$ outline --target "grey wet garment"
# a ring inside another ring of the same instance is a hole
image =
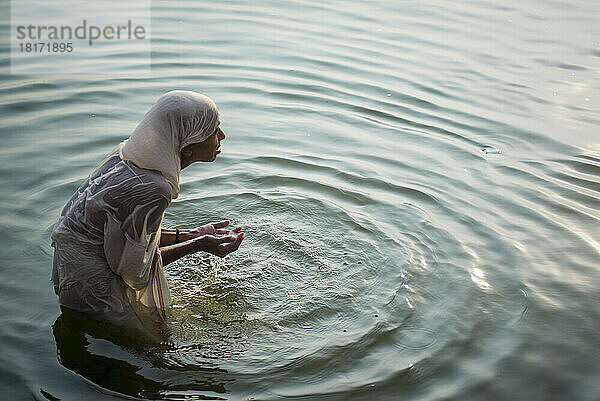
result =
[[[171,186],[159,171],[140,168],[130,161],[122,161],[118,151],[108,157],[105,162],[86,179],[66,205],[52,232],[52,244],[55,248],[52,278],[55,290],[62,305],[82,312],[130,312],[137,309],[135,304],[141,304],[153,310],[162,311],[169,306],[170,296],[162,268],[162,262],[158,246],[160,239],[160,227],[164,213],[171,200]]]

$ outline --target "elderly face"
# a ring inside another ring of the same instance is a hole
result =
[[[193,163],[198,161],[211,162],[215,160],[217,156],[221,151],[220,143],[226,136],[218,125],[216,130],[209,138],[202,142],[188,145],[181,150],[181,167],[182,169]]]

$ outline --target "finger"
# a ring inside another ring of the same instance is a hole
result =
[[[217,256],[223,257],[232,252],[238,249],[244,237],[244,233],[242,233],[236,237],[232,237],[236,239],[235,240],[227,243],[222,243],[217,246],[219,249],[219,255]]]
[[[241,228],[243,227],[240,226],[236,227],[233,231],[238,233],[243,229]]]
[[[240,246],[242,241],[240,240],[234,243],[232,247],[231,252],[238,250]]]
[[[216,232],[218,234],[227,234],[228,232],[228,230],[224,229],[217,229]]]
[[[218,244],[231,243],[236,241],[237,237],[233,236],[225,236],[223,237],[213,237],[217,240],[214,241]]]
[[[232,236],[224,236],[206,235],[205,237],[207,241],[215,245],[219,245],[219,244],[231,242],[235,241],[236,237]]]
[[[244,235],[243,233],[238,236],[236,241],[232,243],[225,245],[229,248],[230,248],[229,252],[232,252],[238,249],[244,237]]]
[[[237,246],[236,244],[236,249],[238,249],[242,242],[244,238],[244,233],[242,232],[238,237]]]
[[[223,228],[229,225],[230,221],[228,220],[224,220],[219,222],[213,223],[212,222],[212,226],[218,229],[221,228]]]

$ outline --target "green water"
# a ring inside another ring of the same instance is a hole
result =
[[[600,400],[600,290],[600,5],[595,1],[511,1],[266,2],[152,2],[152,73],[148,77],[28,75],[11,74],[8,50],[9,4],[2,2],[0,75],[1,184],[0,215],[4,240],[0,276],[0,399],[44,400],[49,394],[62,400],[159,399],[452,400]],[[222,260],[196,253],[165,268],[174,299],[171,317],[172,344],[154,344],[61,312],[50,284],[52,253],[49,235],[62,207],[82,181],[117,143],[126,138],[156,98],[170,89],[191,89],[210,95],[221,109],[221,125],[228,136],[216,163],[192,165],[182,173],[182,191],[166,212],[166,227],[190,227],[227,218],[244,227],[247,236],[240,250]]]

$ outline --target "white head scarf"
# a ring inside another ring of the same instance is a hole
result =
[[[181,168],[181,150],[189,144],[202,142],[209,138],[217,129],[219,121],[219,112],[214,102],[206,96],[192,91],[176,90],[162,95],[146,114],[129,138],[119,145],[119,154],[122,160],[130,160],[141,168],[159,170],[170,184],[172,191],[172,199],[177,198],[179,191],[179,176]]]

